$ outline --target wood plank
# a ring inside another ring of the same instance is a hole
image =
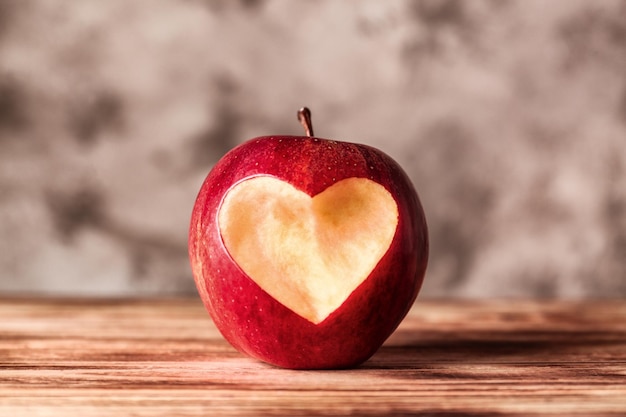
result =
[[[0,416],[121,416],[262,415],[442,415],[626,415],[626,300],[570,302],[517,300],[473,301],[419,300],[401,326],[373,358],[357,369],[337,371],[294,371],[275,368],[240,355],[223,340],[197,299],[127,300],[0,299]]]

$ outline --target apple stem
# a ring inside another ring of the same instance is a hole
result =
[[[311,116],[311,112],[308,107],[303,107],[297,111],[297,116],[298,120],[299,120],[303,127],[307,136],[310,137],[314,136]]]

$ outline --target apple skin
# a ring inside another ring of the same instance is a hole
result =
[[[201,299],[220,332],[239,351],[275,366],[293,369],[338,369],[355,367],[370,358],[397,327],[410,309],[421,287],[427,265],[429,245],[426,221],[421,203],[407,175],[394,160],[379,150],[366,145],[334,141],[312,137],[268,136],[249,140],[230,151],[213,167],[201,187],[192,212],[189,236],[189,253],[194,279]],[[262,290],[236,263],[227,251],[219,231],[218,211],[225,195],[232,186],[245,179],[261,175],[269,175],[285,181],[313,197],[336,182],[351,177],[368,178],[384,186],[396,201],[399,213],[398,225],[390,247],[366,280],[356,288],[341,306],[320,323],[316,325],[296,314]]]

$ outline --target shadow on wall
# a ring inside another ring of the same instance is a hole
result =
[[[420,193],[430,225],[432,253],[423,293],[430,296],[481,297],[507,296],[580,297],[626,296],[626,72],[626,5],[620,1],[477,1],[439,0],[392,2],[363,1],[357,6],[328,1],[282,3],[272,0],[223,3],[203,0],[143,2],[82,2],[51,6],[43,0],[24,2],[0,0],[0,285],[0,291],[100,295],[173,294],[195,293],[187,258],[186,235],[191,208],[204,176],[221,155],[247,138],[269,134],[302,134],[293,114],[304,103],[313,109],[317,135],[371,144],[384,150],[404,166]]]

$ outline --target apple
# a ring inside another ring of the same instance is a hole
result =
[[[422,285],[428,258],[428,236],[425,215],[417,194],[408,177],[399,165],[383,152],[369,146],[314,137],[308,109],[304,108],[297,112],[307,136],[270,136],[254,138],[230,150],[211,170],[202,185],[193,208],[189,236],[189,254],[194,279],[201,299],[220,332],[238,351],[275,366],[294,369],[334,369],[355,367],[370,358],[397,327],[412,306]]]

